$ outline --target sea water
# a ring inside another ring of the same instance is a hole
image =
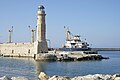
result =
[[[13,77],[23,76],[30,79],[31,80],[37,80],[38,78],[39,73],[42,71],[46,73],[50,76],[57,75],[63,76],[67,76],[72,77],[81,75],[82,76],[90,74],[114,74],[119,73],[120,75],[120,51],[100,51],[102,52],[98,52],[105,57],[109,57],[110,59],[101,60],[93,61],[83,61],[67,62],[53,62],[37,61],[33,60],[35,59],[27,58],[14,58],[4,57],[0,57],[0,77],[4,76]]]

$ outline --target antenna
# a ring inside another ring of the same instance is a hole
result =
[[[50,39],[47,39],[45,40],[49,42],[49,48],[51,48],[51,43]]]
[[[37,25],[35,28],[35,38],[36,40],[37,32]]]
[[[13,25],[11,31],[13,32]]]
[[[31,42],[33,43],[35,40],[36,29],[32,29],[31,26],[28,26],[28,27],[31,32]]]
[[[68,35],[68,30],[69,32],[68,27],[64,26],[66,38],[66,41],[69,40]]]
[[[13,29],[13,25],[12,28],[8,30],[9,34],[8,43],[12,43],[12,37]]]

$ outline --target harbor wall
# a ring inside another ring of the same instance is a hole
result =
[[[1,44],[0,45],[0,55],[7,56],[15,56],[19,57],[17,56],[22,57],[34,57],[35,51],[33,50],[37,50],[35,48],[37,47],[34,47],[34,43],[3,43]]]
[[[99,51],[120,51],[120,48],[92,48],[92,50]]]

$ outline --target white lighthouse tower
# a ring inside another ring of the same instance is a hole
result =
[[[37,41],[36,39],[37,45],[37,53],[47,53],[48,52],[48,48],[46,38],[46,29],[45,16],[46,16],[45,12],[44,8],[45,10],[44,5],[43,7],[42,5],[38,7],[37,16]]]

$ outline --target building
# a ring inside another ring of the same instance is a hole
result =
[[[44,5],[43,7],[42,5],[38,7],[37,16],[37,34],[36,32],[37,37],[35,41],[33,40],[32,42],[26,43],[12,43],[11,40],[11,33],[9,37],[9,42],[7,43],[0,43],[0,55],[6,56],[21,57],[36,57],[37,54],[47,53],[48,52],[48,48],[46,38],[46,26],[45,19],[46,13],[45,15]],[[11,32],[10,30],[9,32]]]

